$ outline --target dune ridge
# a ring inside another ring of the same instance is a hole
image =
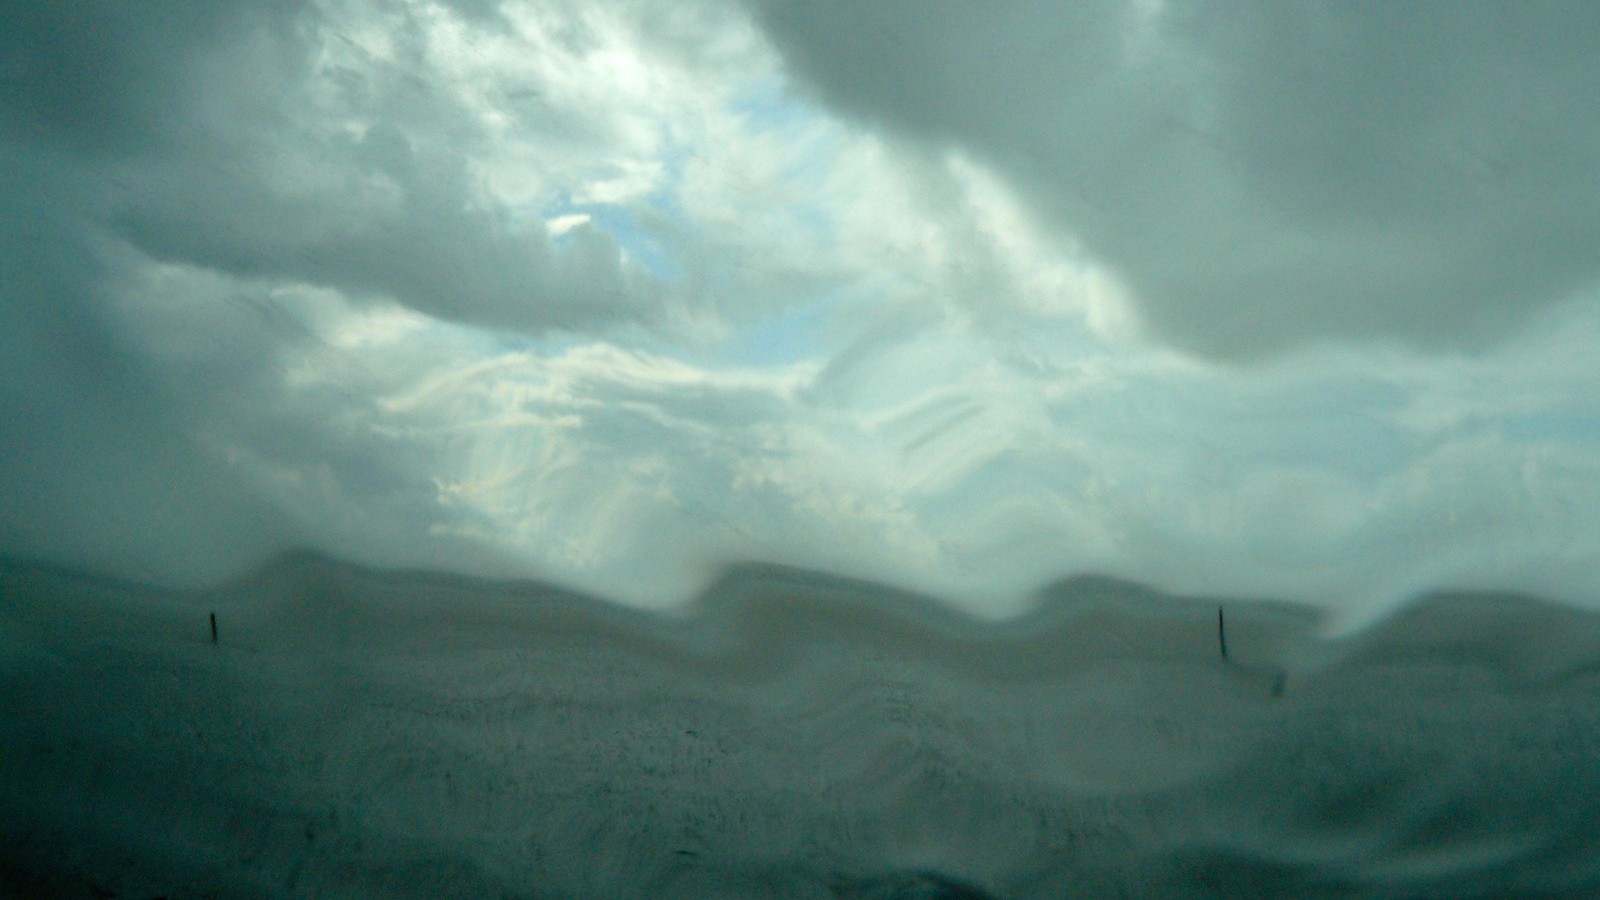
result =
[[[762,565],[734,566],[685,611],[646,613],[547,585],[367,568],[296,552],[213,591],[172,591],[25,561],[0,564],[0,886],[15,896],[925,897],[1578,897],[1600,887],[1600,617],[1516,595],[1434,595],[1339,641],[1320,638],[1316,611],[1268,602],[1226,601],[1229,659],[1218,653],[1215,599],[1174,598],[1115,578],[1082,577],[1051,585],[1024,617],[977,621],[923,596],[826,574]],[[206,615],[218,616],[220,642],[211,645]]]

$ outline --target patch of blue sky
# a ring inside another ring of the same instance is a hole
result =
[[[579,210],[588,214],[592,225],[609,233],[630,261],[638,263],[664,284],[677,284],[683,276],[683,265],[663,243],[659,235],[640,219],[633,208],[621,206],[597,205]],[[665,210],[664,214],[677,218]]]
[[[728,103],[727,109],[738,117],[745,126],[754,133],[769,132],[783,132],[792,133],[815,123],[821,117],[814,109],[788,95],[783,81],[776,78],[753,79],[744,91],[739,93]]]
[[[655,192],[630,204],[573,204],[569,198],[540,212],[546,222],[579,215],[588,215],[590,225],[610,234],[629,259],[645,267],[656,278],[669,285],[681,284],[685,269],[673,246],[704,237],[681,205],[678,192],[687,167],[698,151],[691,145],[674,141],[657,157],[665,176]],[[783,82],[777,79],[759,79],[729,105],[751,132],[780,131],[793,140],[814,143],[816,137],[828,138],[815,127],[827,120],[812,107],[785,97]],[[836,221],[821,204],[790,204],[785,210],[786,221],[814,238],[826,241],[835,233]],[[813,152],[796,154],[797,163],[783,177],[810,184],[825,179],[832,156],[824,146]],[[571,239],[569,231],[551,236],[557,248]],[[667,227],[651,223],[652,214]]]
[[[674,145],[659,159],[666,173],[663,184],[649,196],[632,203],[573,203],[569,196],[553,207],[542,211],[542,217],[549,222],[577,216],[587,216],[589,225],[609,234],[629,260],[645,267],[654,277],[667,284],[678,284],[684,275],[682,263],[672,251],[660,228],[652,226],[649,221],[652,212],[671,224],[671,230],[681,233],[693,233],[693,228],[679,205],[677,190],[683,179],[683,171],[693,152],[686,146]],[[551,235],[551,242],[558,249],[571,240],[571,229]]]
[[[832,323],[836,314],[850,300],[846,291],[832,291],[813,301],[789,307],[776,314],[737,327],[710,359],[713,364],[748,366],[779,366],[823,358],[837,348],[832,346],[835,333]]]
[[[777,79],[757,79],[727,103],[726,110],[737,117],[752,135],[770,134],[781,137],[790,148],[804,147],[804,152],[791,153],[791,163],[783,173],[787,178],[823,180],[833,168],[844,132],[838,124],[816,107],[788,93],[784,82]]]

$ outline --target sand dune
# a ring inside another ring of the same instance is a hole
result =
[[[682,615],[646,614],[541,585],[373,571],[298,553],[215,592],[165,591],[17,561],[0,570],[0,887],[19,897],[1027,898],[1042,897],[1594,897],[1600,885],[1600,618],[1520,597],[1428,597],[1361,635],[1323,641],[1314,613],[1281,604],[1227,601],[1229,659],[1219,656],[1215,602],[1168,597],[1114,579],[1082,578],[1051,587],[1031,614],[1006,622],[975,622],[924,597],[813,573],[753,565],[733,570]],[[206,614],[216,611],[220,641],[211,644]]]

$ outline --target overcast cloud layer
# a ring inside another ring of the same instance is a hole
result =
[[[20,3],[0,40],[0,435],[0,549],[169,581],[206,582],[297,544],[368,562],[545,577],[653,607],[685,599],[728,562],[764,559],[928,589],[984,615],[1012,612],[1049,579],[1100,570],[1180,591],[1284,596],[1366,614],[1431,587],[1511,587],[1591,605],[1600,597],[1599,227],[1592,16],[1577,5],[1392,12],[1387,6],[1116,4],[489,2]]]
[[[802,0],[756,4],[763,21],[798,73],[830,103],[869,122],[979,153],[1129,283],[1161,338],[1210,355],[1254,356],[1325,337],[1398,338],[1429,348],[1486,347],[1532,310],[1592,288],[1600,266],[1600,109],[1590,100],[1600,89],[1599,23],[1591,3],[1485,2],[1441,6],[1376,2],[1187,2],[1180,0],[1090,0],[1068,4],[1009,0],[979,5],[953,0]]]

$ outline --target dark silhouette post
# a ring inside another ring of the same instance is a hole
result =
[[[218,641],[217,623],[215,614],[213,611],[209,616],[211,636],[211,642],[215,645]]]
[[[1225,637],[1223,609],[1219,605],[1218,612],[1218,627],[1219,645],[1222,659],[1226,661],[1228,657],[1227,647]]]

